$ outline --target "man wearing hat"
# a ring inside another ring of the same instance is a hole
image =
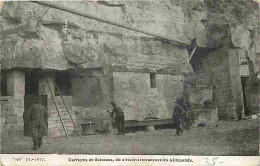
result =
[[[182,108],[183,102],[183,98],[179,97],[176,100],[176,104],[173,111],[173,115],[172,119],[174,120],[174,124],[176,129],[176,133],[178,136],[182,134],[183,131],[182,126],[182,122],[183,106]]]
[[[116,102],[111,102],[111,105],[113,106],[112,115],[111,113],[112,118],[115,113],[115,115],[116,125],[118,129],[119,135],[124,135],[125,131],[125,125],[124,120],[125,116],[123,111],[122,108],[118,107],[115,103]]]
[[[48,115],[47,110],[42,104],[41,106],[41,101],[38,99],[36,104],[34,104],[28,109],[30,110],[25,111],[23,116],[24,122],[24,135],[27,136],[32,137],[33,143],[33,150],[36,150],[42,146],[42,137],[47,136],[48,124]]]

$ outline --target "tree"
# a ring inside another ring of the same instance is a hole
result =
[[[237,24],[239,23],[246,24],[248,20],[255,16],[259,14],[258,9],[259,8],[258,3],[253,0],[204,0],[205,5],[208,10],[209,14],[209,19],[214,22],[216,23],[223,24]]]

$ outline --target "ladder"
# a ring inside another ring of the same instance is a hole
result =
[[[58,108],[57,102],[56,102],[54,94],[51,89],[49,82],[49,81],[46,77],[46,81],[52,97],[54,101],[55,106],[58,113],[59,118],[61,122],[65,133],[67,138],[69,138],[66,127],[64,124],[64,123],[60,115],[60,112]],[[73,124],[76,129],[78,134],[79,134],[80,137],[81,135],[77,126],[73,119],[71,114],[65,102],[65,100],[64,100],[60,90],[56,83],[54,81],[54,84],[57,89],[59,94],[66,109],[69,115],[71,120],[72,120]]]

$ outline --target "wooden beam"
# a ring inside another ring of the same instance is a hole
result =
[[[189,62],[190,62],[197,48],[197,46],[195,45],[190,55],[189,56]]]
[[[125,123],[125,127],[134,127],[143,126],[147,126],[162,125],[172,124],[175,122],[171,119],[153,119],[149,120],[144,120],[140,121],[132,120],[133,121],[129,120],[126,120]]]

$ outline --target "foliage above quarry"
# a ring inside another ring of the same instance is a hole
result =
[[[258,16],[259,14],[259,7],[258,3],[253,0],[204,0],[204,4],[208,10],[208,13],[209,19],[216,23],[221,24],[247,24],[248,21],[253,18]]]

